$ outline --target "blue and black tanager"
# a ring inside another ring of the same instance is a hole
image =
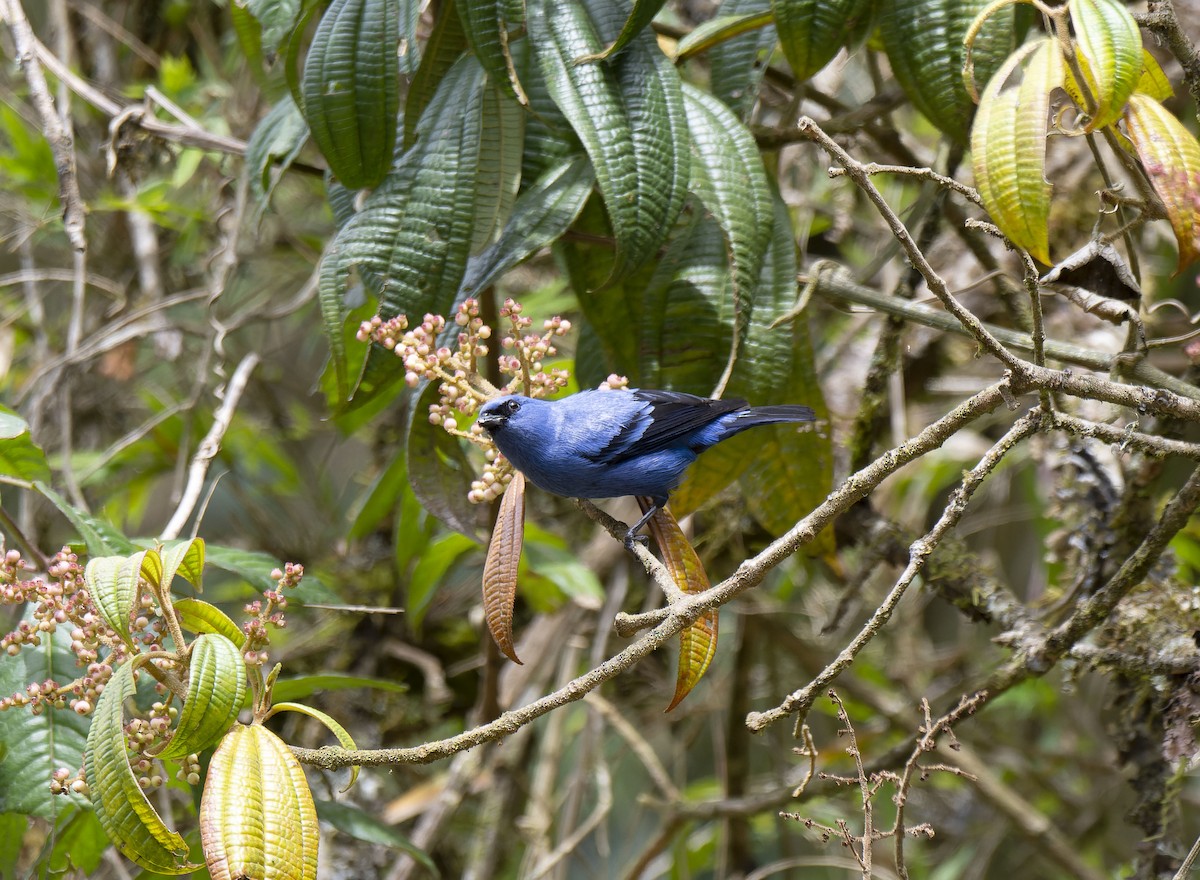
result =
[[[679,484],[686,469],[702,451],[753,426],[814,420],[813,410],[803,405],[751,406],[741,399],[711,399],[679,392],[643,389],[631,391],[584,391],[556,400],[535,399],[515,394],[487,401],[480,409],[478,424],[487,430],[501,453],[535,485],[556,495],[585,498],[647,496],[653,504],[625,536],[625,545],[630,548],[638,532]]]

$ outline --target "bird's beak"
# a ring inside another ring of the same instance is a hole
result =
[[[483,413],[478,418],[477,422],[481,427],[490,432],[503,425],[505,421],[504,417],[497,413]]]

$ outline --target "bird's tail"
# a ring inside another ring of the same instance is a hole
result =
[[[732,436],[742,431],[756,426],[792,422],[806,422],[815,420],[815,413],[810,407],[799,405],[769,405],[753,407],[738,413],[736,419],[725,423],[727,430],[724,437]]]

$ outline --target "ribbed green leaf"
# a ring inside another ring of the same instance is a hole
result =
[[[444,77],[455,64],[468,45],[458,8],[458,0],[447,0],[438,6],[436,18],[405,99],[404,137],[403,148],[408,151],[418,137],[418,127],[423,120],[426,109],[440,88]]]
[[[594,183],[594,173],[586,157],[577,156],[559,163],[521,194],[499,239],[486,250],[470,259],[457,299],[473,296],[491,284],[501,275],[560,237],[581,212]]]
[[[201,634],[210,633],[220,634],[237,645],[242,645],[245,640],[245,635],[235,622],[216,606],[202,600],[189,597],[175,600],[173,606],[181,626],[188,631]]]
[[[620,31],[615,39],[599,53],[580,59],[582,61],[592,61],[603,60],[617,54],[651,22],[665,4],[665,0],[633,0],[633,6]]]
[[[974,105],[962,77],[965,55],[964,38],[975,16],[988,5],[987,0],[881,0],[879,30],[895,77],[915,107],[941,131],[960,144],[967,144]],[[997,10],[988,20],[974,40],[972,54],[976,82],[987,82],[1015,47],[1013,6]]]
[[[123,854],[141,867],[164,874],[181,874],[193,871],[201,867],[187,862],[188,846],[181,836],[169,829],[155,810],[138,784],[127,757],[123,720],[123,701],[134,694],[133,663],[123,663],[117,667],[97,702],[88,735],[85,759],[85,772],[94,808],[105,831]]]
[[[732,108],[741,119],[748,118],[756,102],[759,84],[766,71],[768,57],[777,41],[777,29],[771,24],[762,28],[723,41],[709,51],[711,93]],[[770,0],[725,0],[718,9],[722,17],[741,18],[748,15],[770,14]]]
[[[482,66],[494,83],[509,97],[527,103],[516,74],[515,64],[509,49],[510,33],[524,28],[524,18],[509,19],[509,0],[457,0],[457,10],[467,41]]]
[[[85,580],[89,593],[107,624],[115,631],[126,638],[130,632],[130,615],[138,595],[138,586],[144,561],[149,551],[143,551],[129,556],[97,557],[90,559],[85,568]]]
[[[727,41],[739,36],[763,29],[774,21],[773,14],[767,10],[733,15],[723,15],[703,22],[678,42],[674,55],[676,62],[683,61],[707,51]]]
[[[772,7],[782,49],[798,81],[805,81],[827,64],[861,27],[863,20],[870,17],[871,0],[772,0]]]
[[[1129,100],[1126,112],[1126,125],[1141,162],[1155,190],[1165,205],[1168,218],[1175,233],[1179,250],[1178,271],[1200,258],[1200,200],[1196,197],[1200,183],[1200,143],[1172,113],[1150,96],[1135,94]]]
[[[1143,69],[1135,91],[1146,94],[1160,102],[1164,101],[1174,96],[1174,90],[1165,73],[1153,55],[1144,46],[1142,51],[1143,63]]]
[[[216,742],[235,721],[244,703],[247,688],[245,665],[238,645],[221,634],[201,634],[192,643],[189,665],[188,692],[173,735],[156,757],[163,759],[176,759],[205,750]]]
[[[205,541],[200,538],[196,538],[169,542],[159,551],[163,568],[161,584],[164,588],[169,590],[173,579],[177,574],[199,590],[202,586],[202,578],[205,555]]]
[[[1045,179],[1045,159],[1050,93],[1063,82],[1063,64],[1057,45],[1048,38],[1029,44],[1013,56],[992,79],[983,93],[971,135],[972,157],[976,182],[984,205],[997,225],[1011,241],[1045,264],[1050,264],[1048,228],[1051,186]],[[1018,64],[1027,56],[1031,59],[1019,87],[1004,89],[1004,84]]]
[[[319,24],[304,65],[301,106],[314,139],[338,180],[351,189],[376,186],[385,176],[393,159],[399,103],[399,64],[396,50],[399,40],[399,0],[332,0]]]
[[[478,253],[493,243],[508,222],[520,188],[526,114],[519,105],[505,97],[492,78],[483,93],[482,122],[475,189],[476,215],[470,253]]]
[[[251,192],[261,201],[269,199],[276,182],[295,159],[308,139],[308,128],[303,116],[290,95],[284,95],[280,100],[256,126],[247,146],[245,167],[250,181]],[[277,166],[279,174],[272,173]]]
[[[343,291],[352,268],[380,296],[380,311],[388,317],[403,313],[418,318],[426,313],[447,314],[464,274],[474,230],[483,118],[485,75],[474,57],[467,56],[449,72],[422,119],[419,142],[338,233],[324,258],[321,269],[319,295],[342,398],[347,399],[349,388],[342,331],[344,322]],[[373,346],[368,357],[365,376],[354,403],[360,405],[386,383],[381,377],[402,376],[402,367],[391,352]]]
[[[0,813],[20,813],[23,827],[25,815],[52,819],[71,807],[87,805],[86,798],[77,794],[55,795],[50,792],[49,779],[58,768],[76,769],[82,765],[89,719],[70,710],[47,709],[36,716],[27,709],[14,708],[0,713]],[[24,691],[31,682],[64,681],[73,674],[76,659],[69,649],[69,628],[60,626],[55,633],[39,633],[39,647],[26,647],[16,656],[6,655],[0,665],[0,694],[7,696]],[[28,604],[22,619],[36,626],[32,617],[33,605]]]
[[[50,480],[50,470],[43,451],[32,439],[27,422],[13,411],[0,405],[0,473],[30,482]]]
[[[464,452],[462,442],[445,432],[441,427],[430,424],[427,417],[429,405],[437,399],[437,384],[431,382],[418,399],[408,434],[407,453],[407,467],[410,484],[422,507],[451,529],[478,541],[486,534],[486,506],[470,503],[467,498],[471,482],[477,477],[473,465]]]
[[[1142,44],[1138,27],[1123,0],[1071,0],[1070,11],[1079,50],[1079,60],[1093,98],[1097,105],[1086,130],[1101,128],[1119,119],[1129,98],[1136,88],[1143,68]]]
[[[683,205],[689,169],[686,121],[679,75],[658,48],[652,34],[644,32],[633,38],[622,52],[609,62],[576,63],[581,56],[595,55],[614,40],[626,18],[623,5],[595,0],[588,5],[537,0],[528,6],[530,36],[552,97],[582,142],[591,159],[616,241],[616,255],[606,283],[616,282],[653,258]]]

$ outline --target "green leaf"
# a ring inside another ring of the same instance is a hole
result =
[[[373,479],[371,484],[365,491],[360,501],[356,502],[357,511],[350,526],[349,532],[350,538],[361,539],[380,526],[384,519],[395,511],[398,499],[407,482],[406,458],[402,450],[393,456],[388,465]]]
[[[748,118],[757,100],[758,88],[767,68],[769,57],[776,43],[777,33],[774,24],[722,41],[709,51],[711,93],[731,108],[742,119]],[[722,17],[738,18],[769,14],[771,0],[726,0],[719,6]]]
[[[293,29],[301,7],[300,0],[244,0],[243,3],[234,2],[233,7],[243,6],[262,25],[262,42],[273,50],[277,50]]]
[[[689,144],[679,75],[658,48],[652,33],[641,32],[609,63],[577,63],[581,56],[594,56],[614,40],[625,20],[621,4],[593,0],[588,4],[562,4],[539,0],[527,6],[530,35],[552,98],[571,125],[591,159],[616,241],[616,253],[606,284],[611,284],[635,271],[654,257],[683,206],[689,171]]]
[[[449,569],[464,554],[478,549],[478,543],[463,535],[451,532],[430,543],[416,565],[408,584],[406,608],[408,622],[414,631],[418,631],[438,586]]]
[[[497,241],[481,253],[471,258],[458,293],[457,299],[473,296],[490,285],[503,274],[541,249],[557,240],[577,218],[587,199],[596,178],[586,157],[576,156],[560,161],[524,192],[517,201],[512,214]]]
[[[894,75],[913,105],[946,135],[959,144],[967,144],[975,104],[963,80],[965,54],[964,39],[973,20],[988,4],[988,0],[881,0],[879,29]],[[1014,11],[1011,5],[993,12],[974,40],[972,52],[976,82],[986,82],[1015,48]]]
[[[350,751],[357,751],[357,746],[353,738],[345,728],[330,715],[307,705],[287,702],[275,702],[263,720],[283,711],[289,711],[302,714],[320,721],[337,739],[343,748]],[[361,768],[357,765],[351,765],[350,781],[342,791],[348,790],[357,779]]]
[[[407,150],[417,141],[419,124],[435,95],[442,87],[443,81],[468,45],[458,7],[459,0],[446,0],[437,7],[437,15],[406,96],[405,107],[403,148]]]
[[[143,564],[150,551],[143,551],[129,556],[92,557],[85,567],[85,582],[89,592],[106,623],[123,638],[130,636],[130,615],[139,592],[139,581],[142,575]]]
[[[633,0],[633,5],[616,39],[599,53],[580,59],[580,61],[597,61],[609,58],[617,54],[651,23],[654,18],[665,4],[665,0]]]
[[[43,451],[32,439],[27,422],[11,409],[0,405],[0,475],[6,475],[30,482],[50,480],[50,470]]]
[[[172,604],[182,628],[188,631],[201,634],[210,633],[220,634],[238,646],[244,644],[246,636],[239,626],[220,609],[205,601],[189,597],[175,600]]]
[[[972,158],[976,181],[984,206],[1003,233],[1016,245],[1025,249],[1037,260],[1050,265],[1048,225],[1052,185],[1045,179],[1046,144],[1050,95],[1063,81],[1063,63],[1057,46],[1051,39],[1043,39],[1029,44],[1013,55],[989,83],[980,100],[979,110],[971,134]],[[1015,67],[1027,56],[1030,60],[1019,88],[1003,89],[1004,84]]]
[[[265,203],[270,197],[278,180],[295,159],[306,142],[309,134],[307,125],[298,107],[290,95],[284,95],[257,125],[248,142],[245,160],[246,172],[249,176],[251,191],[259,201]],[[278,173],[272,174],[277,165]]]
[[[864,20],[871,18],[871,0],[772,0],[772,7],[782,49],[798,81],[804,81],[823,68],[861,28]]]
[[[1079,50],[1079,60],[1096,107],[1086,130],[1090,131],[1111,124],[1120,118],[1126,103],[1137,87],[1144,65],[1141,39],[1138,26],[1122,0],[1071,0],[1070,12]]]
[[[87,806],[87,798],[76,794],[57,796],[50,793],[49,781],[55,769],[66,768],[73,773],[82,765],[89,720],[68,709],[48,709],[35,716],[27,709],[13,708],[0,713],[0,812],[51,819],[73,806]],[[69,650],[70,637],[65,627],[61,627],[53,634],[40,633],[40,646],[23,648],[19,654],[5,657],[0,666],[0,694],[7,696],[24,691],[29,683],[50,681],[67,682],[76,674],[75,656]],[[29,607],[23,619],[33,622]]]
[[[271,577],[272,570],[283,567],[278,558],[266,553],[213,545],[206,545],[206,564],[241,577],[259,591],[276,590],[279,583]],[[308,601],[327,603],[338,603],[342,599],[314,574],[306,573],[301,584],[289,592],[289,600],[301,603]]]
[[[466,39],[475,55],[494,84],[502,90],[504,94],[524,104],[528,103],[516,74],[515,64],[509,48],[510,34],[524,28],[524,20],[520,17],[510,20],[512,4],[507,0],[458,0],[456,7]]]
[[[60,815],[37,863],[39,877],[49,877],[79,875],[91,877],[96,875],[98,867],[111,848],[111,843],[94,812],[90,809],[69,808]],[[5,875],[0,870],[0,877]]]
[[[483,92],[481,139],[475,183],[475,218],[471,246],[472,255],[482,251],[494,242],[509,220],[520,188],[526,114],[519,105],[505,97],[492,79]]]
[[[303,112],[315,142],[327,160],[336,179],[351,189],[372,187],[382,181],[392,163],[399,108],[398,58],[396,50],[399,40],[399,0],[333,0],[322,17],[306,58],[301,86]]]
[[[159,554],[162,561],[162,571],[160,583],[163,588],[169,590],[176,575],[180,576],[198,590],[202,588],[202,578],[205,559],[205,541],[199,537],[192,539],[186,539],[168,542],[160,549]]]
[[[316,809],[319,819],[345,834],[362,842],[385,846],[408,853],[435,877],[441,877],[440,872],[428,853],[416,845],[408,838],[361,809],[352,805],[332,801],[316,800]]]
[[[137,548],[131,541],[111,525],[91,515],[78,510],[45,483],[37,481],[34,487],[61,512],[76,529],[87,548],[88,554],[94,556],[133,552]]]
[[[675,46],[675,62],[683,61],[739,36],[761,30],[771,24],[775,19],[769,8],[740,14],[723,14],[702,23],[695,28]],[[723,5],[722,12],[726,11]]]
[[[419,142],[341,230],[325,255],[321,269],[319,296],[343,399],[349,394],[342,329],[344,314],[342,299],[346,280],[352,268],[380,297],[380,312],[386,316],[448,313],[464,273],[474,232],[483,117],[485,75],[473,57],[467,56],[447,74],[421,121]],[[359,407],[386,385],[381,376],[400,377],[404,371],[395,356],[379,346],[372,346],[354,403]]]
[[[247,689],[245,664],[239,646],[242,640],[234,642],[222,634],[200,634],[192,643],[189,661],[188,691],[174,733],[156,757],[175,760],[204,750],[216,743],[236,720],[245,700]]]
[[[135,692],[132,662],[118,665],[97,702],[88,734],[85,767],[87,782],[96,814],[109,838],[126,857],[143,868],[171,875],[192,872],[200,867],[187,862],[188,846],[182,837],[168,828],[140,788],[127,756],[122,703]]]

